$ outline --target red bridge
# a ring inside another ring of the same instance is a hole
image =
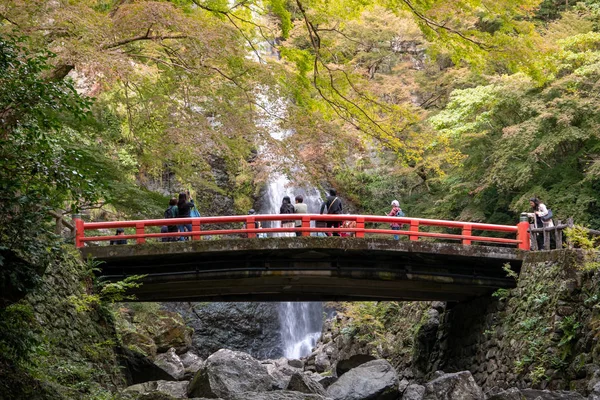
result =
[[[358,215],[254,215],[87,223],[76,219],[76,243],[84,257],[92,256],[102,262],[100,275],[104,279],[117,280],[135,274],[146,275],[142,286],[134,291],[139,301],[220,301],[429,300],[458,301],[490,293],[498,288],[514,287],[515,283],[502,268],[507,264],[518,272],[525,251],[529,249],[529,223],[521,222],[515,226],[397,217]],[[287,218],[302,220],[302,226],[295,228],[268,227],[256,229],[255,222],[265,224]],[[159,226],[192,224],[192,232],[159,233]],[[353,228],[333,228],[317,227],[327,221],[349,221],[357,223]],[[125,239],[137,245],[103,246],[108,240]],[[101,234],[98,230],[111,230],[125,227],[126,235]],[[302,237],[257,237],[258,233],[294,235],[298,231]],[[313,235],[334,232],[352,235],[348,237],[318,237]],[[172,237],[190,237],[187,241],[161,242]],[[401,224],[401,230],[389,229],[391,223]],[[393,240],[392,234],[401,236],[400,240]]]

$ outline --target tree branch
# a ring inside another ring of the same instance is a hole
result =
[[[160,35],[150,36],[150,27],[146,34],[131,38],[126,39],[116,42],[108,44],[102,46],[103,49],[109,49],[118,47],[127,44],[138,41],[148,40],[157,41],[165,40],[170,39],[184,39],[190,36],[182,34],[164,35]]]

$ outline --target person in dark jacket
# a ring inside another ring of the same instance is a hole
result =
[[[325,212],[328,214],[342,214],[343,210],[343,206],[341,200],[337,197],[337,193],[334,189],[330,189],[329,192],[330,195],[326,197],[326,201],[321,205],[320,214],[324,214]],[[341,221],[327,221],[327,228],[339,228],[341,224]],[[340,236],[339,232],[334,232],[332,236]]]
[[[110,240],[110,245],[123,245],[127,244],[127,239],[117,239],[113,240]],[[118,236],[124,235],[124,229],[122,228],[117,228],[116,231],[115,235]]]
[[[192,208],[195,207],[193,200],[188,201],[189,197],[189,190],[187,193],[183,192],[179,193],[179,197],[177,205],[178,213],[178,218],[189,218],[191,217],[190,213]],[[179,232],[192,232],[192,223],[179,225]],[[180,240],[188,240],[189,236],[187,237],[181,237]]]
[[[178,198],[171,198],[169,202],[169,206],[165,213],[165,218],[178,218],[179,214],[179,211],[177,206],[178,202]],[[180,231],[178,225],[167,225],[167,232],[172,233]],[[172,237],[163,238],[163,241],[171,242],[172,241],[177,241],[176,237],[170,236]]]
[[[295,210],[293,205],[291,204],[291,200],[289,196],[283,196],[282,203],[280,209],[280,214],[294,214]],[[294,220],[282,220],[280,225],[284,228],[294,228],[295,223]],[[286,232],[281,235],[285,237],[291,237],[296,235],[292,232]]]

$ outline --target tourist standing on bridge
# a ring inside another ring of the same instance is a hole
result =
[[[290,196],[283,196],[282,203],[280,209],[280,214],[294,214],[295,210],[294,206],[291,203]],[[293,228],[295,223],[294,220],[282,220],[280,225],[284,228]],[[294,236],[293,232],[286,232],[281,235],[283,236],[288,237]]]
[[[404,216],[404,214],[399,205],[399,203],[396,199],[391,202],[392,210],[386,215],[396,217],[400,217]],[[391,223],[389,227],[393,230],[400,230],[401,226],[399,223]],[[394,235],[394,240],[399,240],[399,235]]]
[[[527,213],[528,217],[533,218],[535,222],[534,223],[535,228],[545,228],[554,227],[552,219],[552,215],[546,205],[539,200],[540,199],[534,197],[530,199],[530,205],[533,212]],[[536,233],[536,239],[538,246],[538,250],[542,250],[544,247],[544,241],[542,233]]]
[[[307,204],[303,203],[303,196],[298,194],[295,198],[294,213],[297,214],[307,214],[308,212]],[[295,227],[298,228],[302,226],[302,220],[296,220],[295,223]],[[301,236],[302,232],[296,232],[296,236]]]
[[[177,205],[178,213],[178,218],[191,218],[191,210],[195,205],[193,200],[189,199],[189,190],[187,193],[183,192],[179,193],[179,197]],[[178,226],[180,232],[192,232],[192,223],[189,224],[182,224]],[[189,240],[189,237],[185,237],[181,236],[180,240]]]
[[[127,244],[127,240],[125,239],[113,239],[115,240],[110,240],[109,244],[112,245],[123,245]],[[117,228],[116,231],[115,235],[117,236],[121,236],[124,235],[124,229],[122,228]]]
[[[341,200],[337,196],[337,192],[333,189],[329,190],[330,195],[326,197],[326,201],[321,205],[320,214],[324,214],[326,210],[326,214],[342,214],[343,208]],[[327,221],[327,228],[339,228],[342,221]],[[340,236],[339,232],[334,232],[332,236]]]
[[[165,210],[164,214],[164,218],[168,218],[169,219],[174,218],[178,218],[179,212],[177,206],[178,202],[177,198],[171,198],[169,202],[169,207]],[[178,232],[179,229],[177,225],[167,225],[167,232],[171,233]],[[162,239],[168,242],[177,241],[177,238],[173,236],[170,236]],[[162,229],[161,232],[162,234]]]

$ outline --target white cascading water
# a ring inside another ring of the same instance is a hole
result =
[[[321,334],[323,315],[322,317],[323,307],[321,302],[284,302],[279,304],[279,315],[282,345],[284,352],[284,357],[291,359],[301,358],[310,354]],[[322,201],[318,188],[312,188],[308,189],[299,187],[289,180],[286,175],[276,171],[272,171],[265,192],[259,214],[279,214],[281,204],[284,196],[289,196],[293,205],[296,195],[302,195],[310,213],[318,213]],[[294,133],[280,129],[277,123],[278,119],[284,116],[286,109],[285,104],[282,99],[272,100],[265,95],[258,95],[259,99],[265,112],[258,124],[266,128],[273,139],[281,140]],[[263,148],[260,152],[262,157],[267,159],[271,156]],[[283,233],[275,236],[295,236],[295,233]],[[274,222],[271,226],[280,227],[280,222]]]

